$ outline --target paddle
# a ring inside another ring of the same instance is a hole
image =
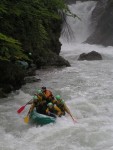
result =
[[[29,122],[29,116],[27,116],[24,118],[24,122],[27,123]]]
[[[24,110],[26,106],[31,100],[28,102],[23,106],[17,110],[18,115],[19,114]]]
[[[74,124],[78,122],[77,121],[72,115],[69,110],[68,112],[67,110],[67,112],[70,116],[72,119],[74,123]]]
[[[64,107],[65,105],[65,111],[69,114],[72,119],[75,125],[76,121],[77,122],[71,113],[69,109],[66,105],[65,103]]]
[[[75,118],[70,115],[74,123],[77,123],[77,119],[76,121]]]

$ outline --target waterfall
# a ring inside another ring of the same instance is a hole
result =
[[[62,44],[61,51],[60,55],[64,57],[72,64],[76,62],[74,61],[77,60],[80,54],[83,53],[88,53],[92,51],[94,51],[99,52],[104,60],[112,60],[113,58],[112,48],[113,49],[111,46],[107,47],[105,47],[101,45],[92,45],[85,43],[84,43],[90,35],[94,32],[95,28],[95,25],[92,24],[92,13],[97,3],[96,1],[87,1],[83,2],[77,1],[76,4],[73,4],[69,5],[69,8],[71,12],[76,14],[80,19],[77,18],[67,17],[67,23],[70,28],[68,28],[72,31],[70,32],[71,34],[69,39],[69,35],[68,33],[66,37],[66,34],[67,29],[65,23],[62,30],[65,34],[61,34],[60,40]]]
[[[73,43],[81,43],[85,41],[91,34],[94,30],[94,28],[92,24],[91,23],[91,15],[94,8],[95,8],[96,2],[92,1],[88,2],[83,2],[77,1],[76,4],[73,4],[69,5],[69,8],[71,12],[77,15],[80,19],[77,18],[67,17],[67,24],[69,24],[71,31],[71,35],[69,35],[73,38],[70,38],[70,42]],[[64,23],[63,30],[63,32],[66,34],[62,34],[60,39],[62,43],[68,42],[67,41],[67,37],[63,35],[67,34],[64,32],[68,31],[66,29],[66,27]],[[73,37],[72,35],[73,33]]]

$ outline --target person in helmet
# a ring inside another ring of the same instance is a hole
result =
[[[35,94],[35,96],[33,96],[33,100],[31,104],[31,106],[28,112],[27,116],[29,116],[32,111],[33,111],[35,107],[37,102],[38,102],[38,98]]]
[[[35,95],[39,98],[43,100],[46,100],[46,98],[41,89],[37,89]]]
[[[33,97],[33,101],[30,108],[28,113],[27,116],[31,115],[30,114],[34,109],[35,107],[36,109],[37,112],[42,114],[46,114],[47,104],[46,106],[46,101],[45,101],[40,97],[42,96],[37,95],[39,96],[34,95]]]
[[[65,115],[66,110],[67,112],[67,107],[64,101],[65,100],[62,100],[60,95],[56,95],[55,99],[56,98],[55,104],[56,102],[56,104],[61,110],[63,115]]]
[[[33,95],[38,97],[38,100],[42,101],[42,99],[44,103],[44,99],[46,103],[46,98],[44,94],[43,95],[42,90],[38,89],[37,89],[35,94]],[[33,99],[29,102],[28,103],[28,104],[32,104],[33,103]]]
[[[62,113],[60,109],[55,105],[50,102],[50,103],[47,104],[46,114],[53,117],[56,115],[60,117],[61,115],[62,117]]]
[[[56,105],[59,107],[62,112],[62,113],[64,116],[66,111],[69,115],[70,115],[74,122],[76,122],[70,111],[65,102],[61,97],[60,95],[56,95],[56,97],[55,97],[57,101],[56,100]]]
[[[51,103],[53,99],[54,101],[54,97],[51,91],[47,89],[45,88],[47,87],[42,87],[42,92],[45,96],[46,97],[47,105],[50,101]]]
[[[42,94],[42,93],[41,89],[38,89],[36,90],[37,94]]]

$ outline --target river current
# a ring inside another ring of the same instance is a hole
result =
[[[72,11],[76,9],[75,13],[83,20],[76,21],[71,18],[67,18],[71,27],[74,32],[75,37],[71,42],[66,42],[65,37],[61,36],[62,48],[60,55],[66,58],[70,63],[72,67],[54,68],[37,70],[36,77],[41,79],[41,81],[37,83],[30,83],[25,85],[19,90],[14,93],[11,93],[8,98],[2,99],[0,105],[0,150],[113,150],[113,47],[104,47],[100,45],[91,45],[82,43],[91,33],[93,31],[93,27],[91,27],[90,20],[91,13],[95,6],[95,2],[77,2],[77,4],[69,6]],[[38,127],[29,125],[24,123],[23,119],[26,115],[28,111],[30,106],[26,106],[25,110],[19,115],[16,112],[18,109],[31,99],[33,94],[37,90],[35,89],[40,87],[45,86],[52,91],[54,95],[60,94],[65,101],[71,111],[73,115],[77,120],[77,124],[74,124],[70,116],[67,115],[61,119],[57,119],[56,123]],[[84,52],[87,53],[94,50],[101,53],[103,60],[99,61],[77,61],[80,54]]]

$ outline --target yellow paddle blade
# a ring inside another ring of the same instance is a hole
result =
[[[27,116],[24,118],[24,122],[27,123],[29,122],[29,116]]]

